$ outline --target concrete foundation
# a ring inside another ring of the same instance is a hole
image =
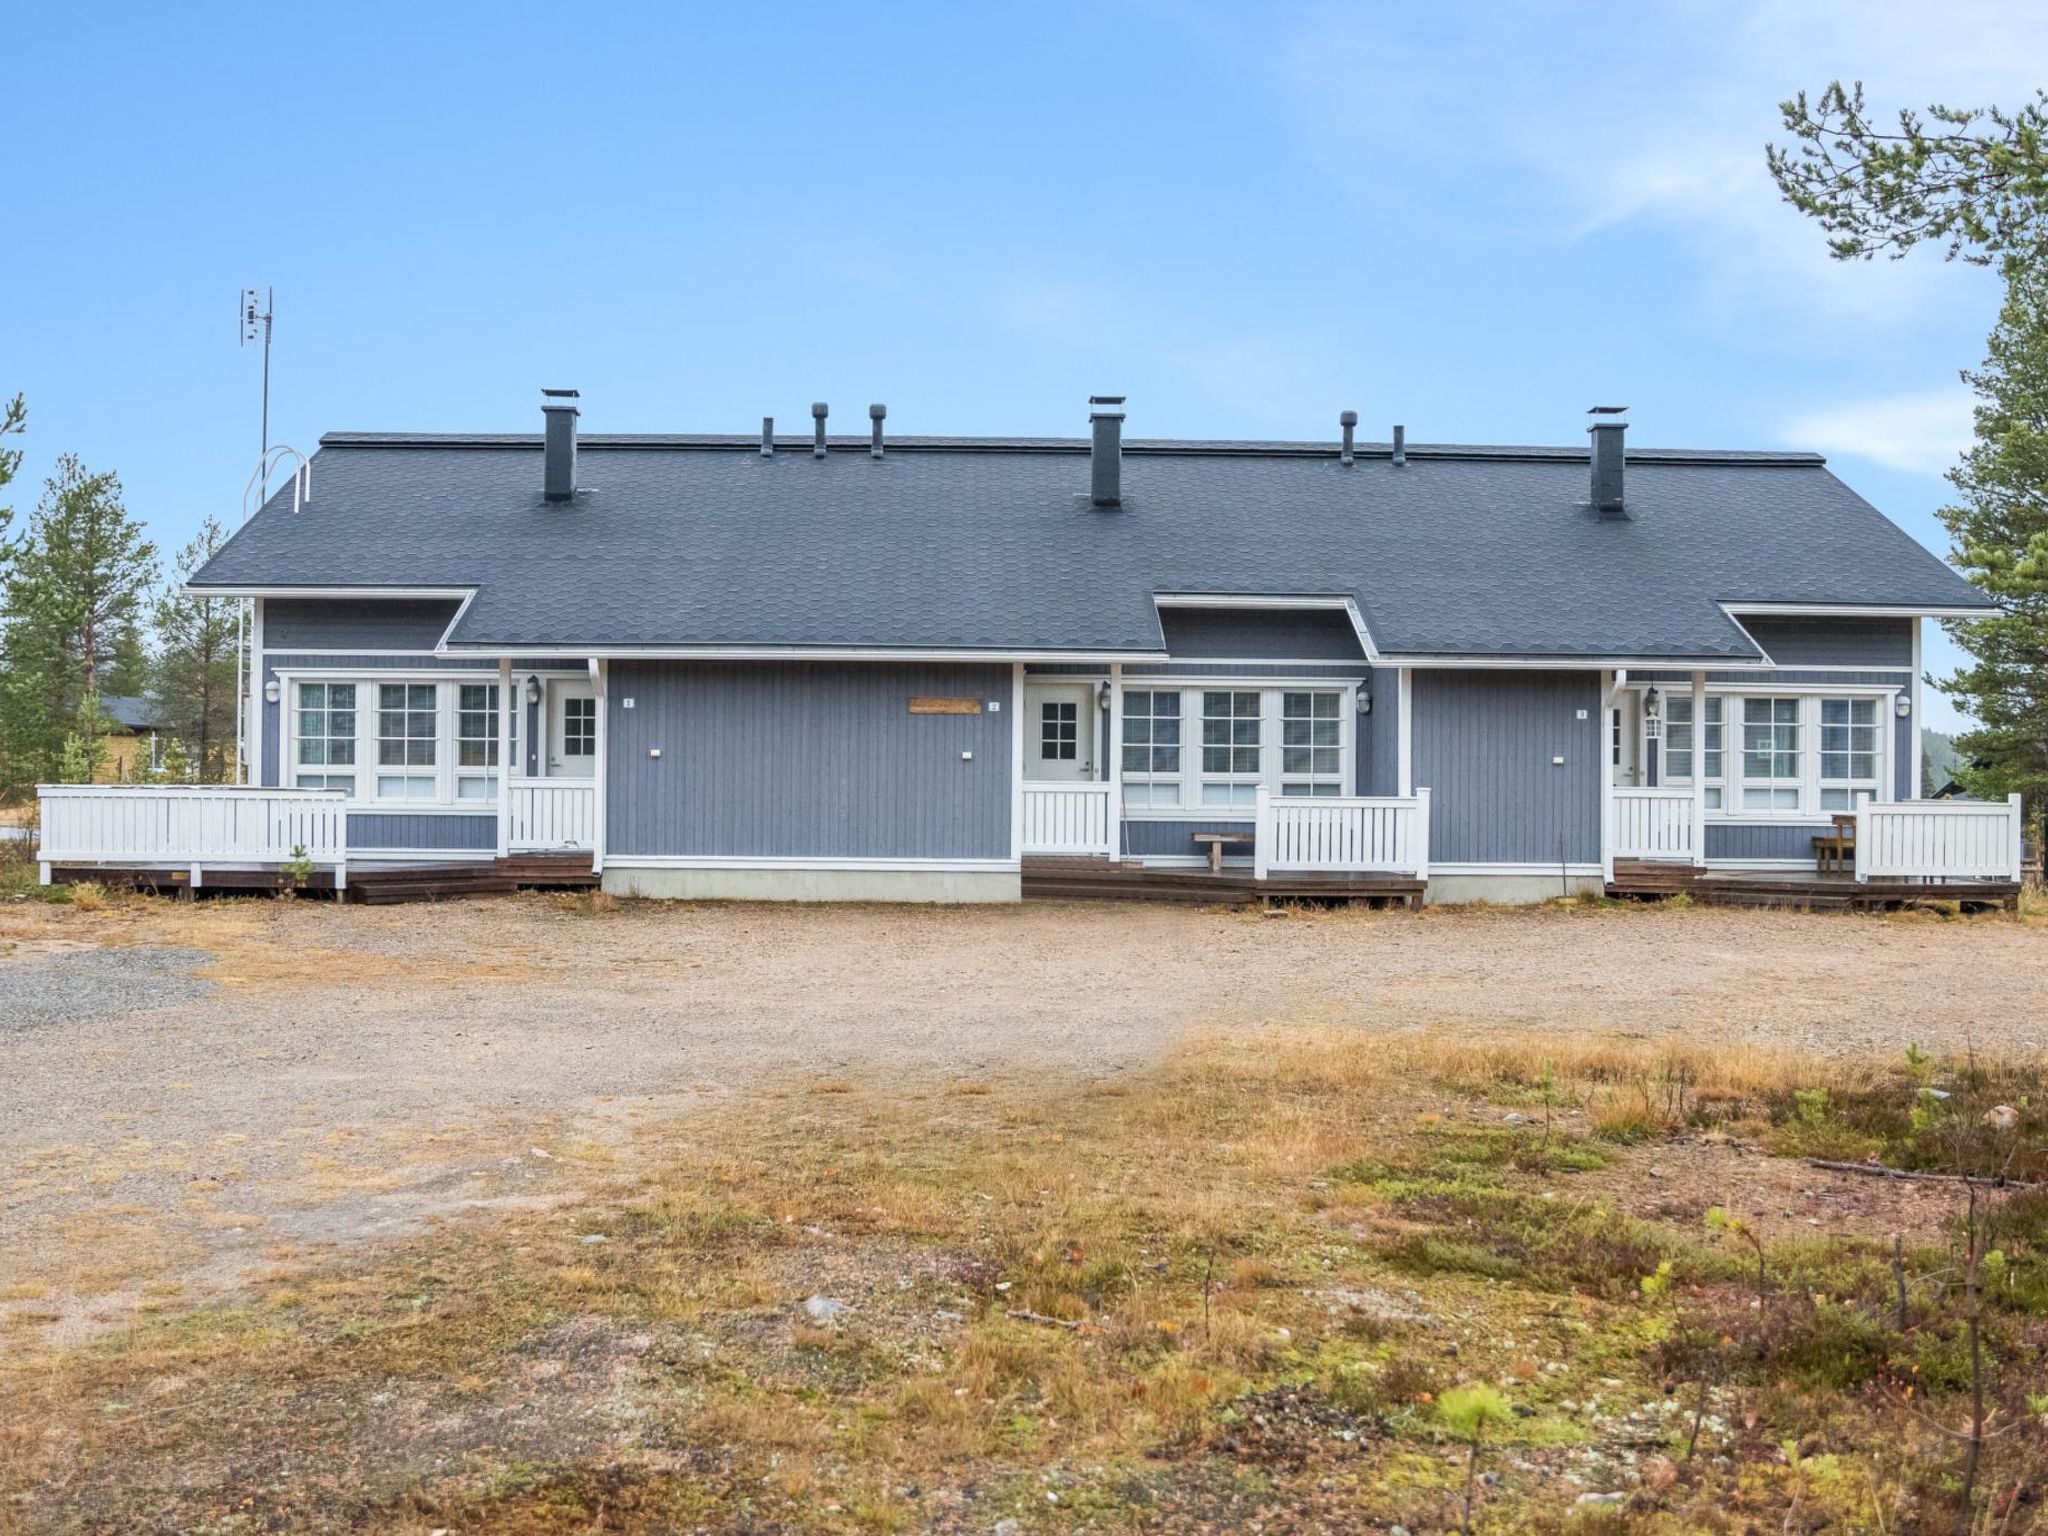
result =
[[[1600,874],[1573,875],[1491,874],[1431,874],[1425,898],[1429,905],[1460,904],[1482,902],[1497,904],[1534,904],[1587,892],[1602,893],[1605,885]]]
[[[602,872],[602,890],[618,896],[689,900],[933,903],[1011,903],[1021,901],[1021,878],[1018,871],[949,870],[753,868],[656,868],[612,866]]]

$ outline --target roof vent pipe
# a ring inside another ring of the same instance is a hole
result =
[[[883,403],[870,404],[868,413],[871,421],[871,438],[870,455],[872,459],[878,460],[884,458],[884,429],[883,424],[886,417],[886,407]]]
[[[1354,439],[1358,416],[1357,411],[1348,409],[1340,412],[1340,425],[1342,429],[1342,444],[1340,462],[1345,466],[1351,466],[1354,461]]]
[[[1097,507],[1116,507],[1121,505],[1121,446],[1125,396],[1091,396],[1089,401],[1092,437],[1091,456],[1091,503]]]
[[[760,456],[769,459],[774,453],[774,417],[765,415],[762,419],[762,428]]]
[[[828,407],[825,402],[814,402],[811,407],[811,413],[814,421],[813,458],[823,459],[827,452],[826,438]]]
[[[1391,463],[1396,467],[1405,467],[1407,460],[1405,445],[1405,425],[1395,424],[1392,429],[1392,442]]]
[[[580,392],[572,389],[543,389],[544,443],[544,499],[553,503],[572,500],[576,487],[577,420],[580,413],[576,404]]]
[[[1589,409],[1589,433],[1591,437],[1591,505],[1604,517],[1624,517],[1624,436],[1627,426],[1624,406],[1602,406]]]

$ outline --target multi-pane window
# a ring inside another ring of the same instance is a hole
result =
[[[1179,805],[1182,752],[1181,696],[1178,689],[1131,689],[1125,691],[1120,766],[1124,781],[1124,802],[1127,807],[1167,807]]]
[[[1073,702],[1045,701],[1041,707],[1041,759],[1048,761],[1070,761],[1076,759],[1078,744],[1078,706]],[[575,743],[579,738],[578,720],[569,711],[569,707],[586,701],[567,700],[564,707],[565,751],[573,753],[579,750]],[[590,745],[580,750],[594,753],[594,708],[593,704]]]
[[[356,685],[352,683],[301,683],[297,685],[296,758],[294,784],[305,789],[338,789],[353,793],[356,786]]]
[[[1719,809],[1723,806],[1724,702],[1719,696],[1706,698],[1703,742],[1695,738],[1692,697],[1679,695],[1665,699],[1666,732],[1663,777],[1669,781],[1689,783],[1693,776],[1695,747],[1703,751],[1704,802],[1709,809]]]
[[[434,799],[437,794],[438,689],[434,683],[379,684],[376,794],[379,799]]]
[[[1281,731],[1281,795],[1286,796],[1338,796],[1342,794],[1342,694],[1334,691],[1287,691],[1282,694]]]
[[[458,693],[456,723],[456,794],[458,799],[490,800],[496,798],[499,760],[499,689],[497,684],[460,684]]]
[[[1800,702],[1798,698],[1744,698],[1742,721],[1742,806],[1743,810],[1796,811],[1800,808],[1801,781]]]
[[[1877,791],[1877,701],[1872,698],[1836,699],[1820,699],[1819,767],[1821,806],[1823,810],[1849,810],[1860,800],[1874,797]]]
[[[1256,690],[1223,691],[1206,689],[1202,694],[1201,805],[1215,807],[1253,807],[1261,769],[1262,694]]]

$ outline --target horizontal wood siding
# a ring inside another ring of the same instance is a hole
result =
[[[267,648],[298,649],[430,650],[437,644],[460,606],[455,600],[271,599],[264,601],[264,640]]]
[[[1249,836],[1254,831],[1255,821],[1248,819],[1233,821],[1167,820],[1132,820],[1125,823],[1125,853],[1131,857],[1207,856],[1207,847],[1192,842],[1196,833],[1237,833]],[[1252,845],[1248,842],[1241,846],[1225,848],[1225,856],[1250,858]]]
[[[1811,838],[1832,831],[1832,820],[1825,818],[1813,823],[1707,822],[1704,853],[1709,860],[1761,860],[1794,859],[1810,861],[1814,858]]]
[[[1168,653],[1176,659],[1200,658],[1361,661],[1365,658],[1348,614],[1336,609],[1275,610],[1228,608],[1164,608],[1159,613]]]
[[[492,815],[450,815],[430,813],[353,812],[348,815],[348,844],[351,854],[367,850],[467,851],[496,852],[497,819]]]
[[[1751,615],[1738,620],[1780,668],[1836,666],[1883,668],[1912,666],[1913,630],[1916,620],[1905,618],[1816,618]]]
[[[1416,670],[1412,685],[1414,784],[1432,790],[1431,863],[1483,862],[1520,864],[1585,863],[1600,859],[1600,694],[1598,674],[1592,672]]]
[[[1006,665],[615,662],[609,672],[607,850],[614,855],[856,858],[1006,858],[1011,854],[1011,671]],[[1003,703],[1002,711],[975,715],[911,715],[907,703],[915,695],[967,695]]]

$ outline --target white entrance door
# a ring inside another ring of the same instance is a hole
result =
[[[549,709],[545,775],[551,777],[589,778],[594,776],[596,745],[596,703],[593,687],[588,681],[553,680],[549,687]]]
[[[1095,779],[1096,712],[1094,684],[1087,682],[1073,683],[1031,683],[1025,688],[1025,778],[1031,781],[1087,781]]]

